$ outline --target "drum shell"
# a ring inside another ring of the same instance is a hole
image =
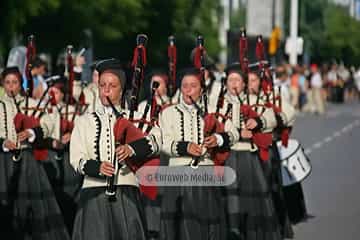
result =
[[[303,149],[298,141],[294,139],[290,139],[288,148],[292,150],[287,149],[282,145],[281,141],[277,142],[277,146],[279,150],[280,158],[281,162],[282,184],[284,186],[289,186],[302,181],[311,173],[312,167],[310,162]]]

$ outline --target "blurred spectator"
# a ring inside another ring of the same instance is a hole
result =
[[[4,94],[5,92],[3,87],[2,84],[3,81],[2,80],[0,75],[0,99]]]
[[[44,76],[46,72],[46,62],[41,59],[38,57],[36,57],[32,64],[33,68],[32,66],[31,74],[33,78],[34,88],[32,95],[33,93],[33,98],[36,99],[40,99],[42,95],[47,88],[48,87],[45,81],[44,80]],[[27,81],[24,81],[24,89],[26,89],[26,87]]]
[[[300,79],[300,65],[299,67],[298,65],[293,68],[293,72],[291,76],[290,83],[290,91],[291,103],[294,108],[299,109],[300,88],[299,77]]]
[[[360,102],[360,66],[356,72],[355,70],[353,77],[354,75],[354,81],[356,88],[356,92],[359,100]]]
[[[305,77],[306,66],[302,66],[304,67],[299,67],[299,81],[298,79],[299,87],[299,108],[301,111],[306,102],[306,91],[308,87],[307,84],[306,75]]]
[[[310,68],[312,74],[310,79],[311,93],[313,102],[312,111],[313,112],[315,112],[319,114],[323,114],[325,110],[324,101],[324,99],[322,95],[322,91],[323,83],[321,75],[316,64],[312,64]]]
[[[338,67],[336,63],[332,63],[330,71],[327,74],[327,80],[330,85],[333,86],[336,84],[337,78],[338,77],[337,74],[337,69]]]
[[[276,68],[276,78],[274,82],[275,87],[280,87],[281,89],[281,97],[285,99],[286,99],[286,101],[290,102],[290,82],[286,68],[282,65]]]

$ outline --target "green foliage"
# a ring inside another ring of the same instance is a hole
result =
[[[77,46],[86,44],[84,29],[92,30],[95,54],[98,58],[109,57],[117,57],[124,61],[130,61],[135,43],[136,34],[141,32],[146,33],[149,37],[148,51],[150,64],[166,66],[167,56],[167,37],[173,33],[177,39],[180,65],[190,64],[189,59],[190,53],[195,44],[196,34],[202,34],[205,39],[205,45],[210,55],[217,55],[220,48],[218,40],[217,17],[220,2],[211,0],[174,0],[170,1],[156,0],[83,0],[79,1],[69,0],[2,0],[0,4],[0,52],[5,58],[11,46],[11,40],[15,37],[24,39],[30,33],[35,34],[37,45],[40,51],[50,51],[53,56],[64,50],[66,45],[71,44]]]
[[[299,3],[300,12],[299,21],[299,35],[303,37],[305,41],[305,46],[303,47],[311,53],[311,60],[314,62],[329,62],[333,60],[342,60],[346,64],[360,64],[360,22],[350,17],[348,13],[348,9],[342,7],[334,4],[326,0],[301,0]],[[285,15],[285,23],[287,23],[285,30],[289,34],[289,17],[290,1],[285,1],[286,6]]]
[[[234,12],[231,14],[230,23],[230,28],[233,30],[238,30],[246,26],[246,6],[245,6],[242,4],[241,4],[238,10]]]

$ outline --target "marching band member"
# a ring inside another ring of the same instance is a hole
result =
[[[170,99],[167,94],[169,80],[167,74],[161,70],[155,70],[151,72],[149,77],[150,81],[148,84],[150,85],[145,93],[145,95],[148,95],[145,100],[140,103],[138,107],[138,112],[142,114],[142,119],[143,123],[138,123],[137,126],[139,128],[144,132],[148,131],[149,126],[150,128],[154,125],[157,126],[160,113],[169,106],[171,105]],[[157,196],[154,200],[148,198],[142,195],[142,200],[145,210],[146,219],[147,227],[149,235],[149,239],[158,239],[160,230],[160,220],[161,196],[160,191],[163,189],[159,187],[159,192]]]
[[[204,71],[205,87],[204,92],[205,90],[208,96],[208,105],[211,106],[215,106],[217,101],[221,86],[221,78],[219,74],[214,74],[216,73],[217,69],[214,63],[206,63],[204,67]],[[178,89],[173,97],[172,96],[171,102],[174,104],[179,103],[181,99],[181,93],[180,89]]]
[[[149,101],[154,96],[151,96],[152,89],[153,90],[155,91],[155,99],[156,105],[160,108],[159,112],[170,105],[170,99],[167,94],[167,91],[168,77],[166,73],[160,70],[154,70],[150,75],[150,84],[149,93],[145,94],[146,96],[147,94],[147,99],[141,102],[138,107],[138,111],[141,113],[146,114],[146,119],[147,121],[151,121],[151,120],[150,116],[151,112],[149,108],[146,112],[146,106]],[[154,90],[154,86],[157,86]]]
[[[276,120],[276,128],[273,129],[273,134],[272,144],[269,152],[270,154],[269,161],[262,161],[264,172],[271,190],[273,200],[276,212],[281,228],[281,233],[284,238],[293,238],[294,233],[292,229],[284,196],[282,185],[281,165],[280,156],[277,147],[277,141],[281,139],[279,131],[282,131],[284,126],[291,126],[295,120],[295,114],[296,112],[293,106],[289,102],[284,99],[278,99],[278,93],[274,90],[265,93],[261,87],[261,81],[259,75],[255,72],[249,72],[248,76],[249,82],[248,88],[250,93],[259,96],[262,102],[266,103],[268,107],[273,108]],[[277,106],[281,103],[281,111]]]
[[[165,109],[160,116],[160,126],[163,132],[163,153],[169,157],[169,167],[174,168],[185,169],[190,168],[189,164],[195,159],[199,160],[199,169],[208,166],[213,166],[214,162],[207,154],[203,155],[203,147],[210,149],[216,147],[225,148],[230,146],[238,137],[238,133],[230,121],[226,121],[225,126],[225,132],[221,134],[216,133],[205,137],[203,133],[205,124],[201,116],[201,111],[204,111],[204,104],[201,96],[203,89],[200,77],[200,71],[196,69],[188,69],[183,73],[181,84],[181,97],[179,103]],[[212,186],[178,186],[174,187],[164,187],[161,210],[161,226],[160,239],[226,239],[226,230],[225,209],[222,203],[222,192],[220,187]],[[196,102],[197,107],[193,104]]]
[[[6,180],[3,184],[7,184],[8,203],[7,207],[12,216],[8,221],[11,222],[14,233],[13,238],[18,239],[70,239],[66,230],[59,207],[45,172],[41,164],[35,160],[31,144],[35,141],[35,136],[30,128],[35,119],[30,116],[39,111],[35,106],[35,101],[30,98],[26,99],[21,94],[22,77],[17,67],[6,68],[2,74],[6,95],[0,100],[1,104],[0,118],[1,146],[1,162],[9,166],[6,170],[10,170],[3,176],[8,176]]]
[[[37,147],[49,150],[48,158],[42,162],[51,183],[64,216],[69,231],[71,234],[76,210],[76,206],[75,199],[81,187],[81,176],[74,171],[70,164],[69,157],[69,146],[73,124],[82,107],[79,102],[74,105],[64,103],[65,89],[65,78],[61,78],[53,83],[49,91],[52,101],[51,111],[43,115],[40,120],[40,125],[33,130],[36,137],[35,142]]]
[[[77,119],[71,138],[70,147],[70,162],[76,171],[84,175],[84,179],[80,196],[79,206],[74,225],[73,240],[90,239],[146,239],[146,229],[144,212],[141,203],[137,180],[134,174],[123,161],[130,157],[136,161],[144,159],[160,150],[161,134],[158,129],[154,128],[147,137],[127,144],[115,147],[114,128],[116,121],[115,113],[127,117],[129,112],[120,108],[120,102],[126,79],[118,61],[114,59],[110,59],[99,64],[98,68],[100,76],[99,81],[99,93],[101,104],[95,112],[85,114]],[[107,190],[107,180],[115,174],[114,184],[116,188],[115,195],[111,198],[105,198],[105,190]],[[118,159],[115,164],[111,163],[114,158]],[[114,112],[112,105],[114,105],[118,113]]]
[[[87,110],[87,112],[94,112],[99,104],[100,104],[99,95],[98,85],[99,77],[99,73],[96,67],[98,63],[98,62],[93,63],[90,68],[92,71],[92,82],[87,85],[83,90],[84,95],[85,99],[85,103],[88,105]]]
[[[237,176],[236,182],[226,188],[226,193],[227,209],[230,232],[230,236],[236,239],[281,239],[280,228],[277,218],[266,177],[263,171],[261,163],[266,155],[266,149],[258,148],[254,136],[259,133],[270,133],[276,125],[275,115],[272,109],[264,107],[262,101],[259,101],[256,95],[249,94],[246,88],[246,76],[242,73],[241,68],[239,63],[235,63],[226,69],[227,78],[226,83],[227,92],[225,96],[225,103],[221,112],[226,115],[229,104],[231,104],[231,118],[240,133],[240,139],[231,148],[231,154],[225,164],[235,170]],[[258,116],[247,116],[244,110],[244,106],[251,106],[254,111],[258,113]]]

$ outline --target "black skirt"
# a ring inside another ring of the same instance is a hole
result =
[[[161,205],[161,201],[162,197],[161,193],[161,189],[162,188],[158,187],[158,192],[157,197],[153,200],[152,200],[147,197],[143,195],[141,197],[145,212],[147,228],[148,238],[151,239],[157,239],[159,238],[160,230],[160,223]]]
[[[163,187],[161,206],[161,224],[160,239],[165,240],[215,239],[227,239],[226,230],[226,226],[225,209],[222,198],[222,189],[219,187],[183,186],[178,186],[174,187]]]
[[[43,165],[54,191],[57,200],[64,217],[65,222],[69,232],[72,233],[72,229],[74,222],[77,206],[77,202],[81,188],[82,184],[82,176],[76,172],[70,163],[68,151],[61,152],[61,154],[53,151],[49,151],[49,158],[46,160],[41,162]]]
[[[6,206],[8,203],[8,191],[9,183],[11,182],[11,178],[13,170],[13,164],[12,157],[13,153],[8,153],[0,152],[0,202],[1,206]]]
[[[262,165],[266,176],[268,180],[269,186],[271,186],[271,191],[274,204],[279,223],[280,223],[282,236],[285,238],[293,238],[294,234],[289,217],[282,184],[281,164],[280,157],[276,143],[274,141],[270,149],[270,156],[269,161],[263,162],[262,160]]]
[[[31,150],[23,150],[21,156],[21,161],[13,163],[13,169],[11,179],[8,186],[9,198],[9,207],[12,213],[12,225],[15,232],[14,239],[32,239],[36,240],[49,239],[70,239],[70,237],[65,226],[61,212],[52,189],[42,165],[37,161],[34,158]]]
[[[116,201],[109,201],[105,194],[105,187],[87,188],[81,190],[80,195],[79,207],[76,215],[72,239],[75,240],[97,240],[101,239],[108,240],[146,240],[146,226],[144,212],[141,202],[140,195],[138,188],[134,186],[127,186],[118,186],[116,192]]]
[[[307,219],[308,216],[305,201],[305,199],[301,183],[297,183],[292,185],[284,187],[283,188],[284,195],[289,217],[292,224],[296,224],[303,221]]]
[[[11,180],[14,165],[13,167],[14,162],[12,160],[12,153],[8,153],[0,152],[0,236],[9,236],[13,235],[14,231],[12,224],[12,210],[11,203],[9,196],[9,187]]]
[[[282,239],[281,233],[281,229],[275,209],[270,188],[256,152],[244,151],[232,151],[230,156],[225,165],[233,168],[237,175],[236,181],[231,185],[226,188],[227,216],[230,232],[230,239],[236,239],[259,240],[275,240]]]

